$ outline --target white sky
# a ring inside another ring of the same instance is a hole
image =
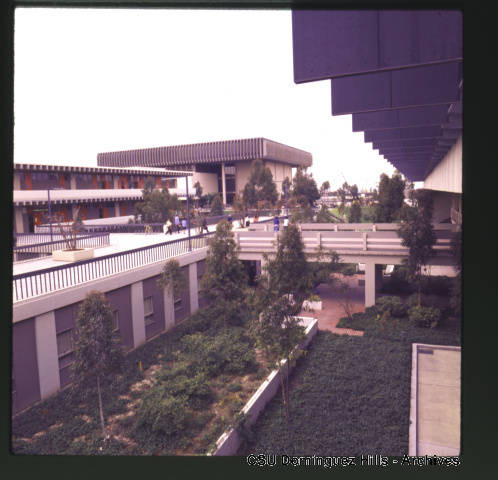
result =
[[[293,80],[291,11],[66,9],[17,9],[15,14],[14,147],[14,162],[78,165],[96,165],[96,155],[100,152],[255,137],[263,137],[308,151],[313,155],[312,173],[319,186],[327,179],[334,190],[346,180],[363,188],[375,187],[382,172],[392,175],[394,168],[363,139],[363,133],[352,133],[351,115],[332,117],[331,112],[330,80],[297,85]]]

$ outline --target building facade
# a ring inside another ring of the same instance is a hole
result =
[[[36,227],[49,221],[48,205],[50,200],[52,214],[59,214],[63,221],[69,221],[73,219],[78,208],[82,220],[133,215],[135,203],[141,200],[145,180],[149,177],[153,179],[155,188],[168,188],[172,194],[182,190],[179,186],[185,183],[185,176],[191,176],[190,172],[177,171],[149,168],[124,168],[88,167],[33,164],[14,164],[13,186],[14,224],[13,229],[15,233],[27,233],[34,232]]]
[[[240,195],[249,178],[252,162],[257,159],[261,160],[265,166],[270,169],[278,191],[282,193],[282,182],[287,177],[292,180],[292,169],[298,167],[309,167],[312,163],[312,155],[305,151],[263,138],[244,139],[162,147],[123,151],[99,153],[97,157],[97,165],[111,167],[143,167],[164,168],[181,170],[188,169],[192,171],[192,185],[199,181],[204,193],[220,193],[224,204],[231,204],[236,194]]]

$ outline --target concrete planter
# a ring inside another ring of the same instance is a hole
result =
[[[248,426],[255,423],[259,415],[266,405],[274,396],[280,387],[280,375],[278,370],[273,370],[245,405],[241,411],[247,418]],[[217,456],[227,456],[236,455],[241,443],[238,432],[232,428],[220,436],[216,444],[216,450],[210,455]],[[310,317],[300,317],[302,324],[306,326],[305,337],[301,343],[295,349],[304,349],[308,345],[318,329],[318,320]],[[285,366],[287,360],[282,360],[282,365]]]
[[[322,310],[322,301],[313,301],[305,300],[303,303],[303,307],[302,305],[303,310],[309,311]]]
[[[90,259],[94,257],[94,248],[85,248],[87,249],[67,250],[57,250],[52,252],[52,259],[58,261],[74,262],[84,260]]]

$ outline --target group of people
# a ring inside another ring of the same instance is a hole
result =
[[[166,236],[168,234],[173,235],[173,227],[177,233],[187,230],[187,222],[186,218],[179,219],[181,218],[177,215],[175,215],[174,220],[174,225],[169,218],[167,220],[163,227],[163,231]],[[205,232],[209,233],[207,222],[205,218],[203,218],[201,226],[201,233]]]

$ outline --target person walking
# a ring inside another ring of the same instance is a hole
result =
[[[177,233],[178,232],[180,231],[180,220],[178,214],[176,214],[174,218],[174,222]]]
[[[289,220],[287,215],[284,219],[284,220],[283,224],[284,230],[287,226],[288,228]]]
[[[202,222],[201,231],[201,235],[204,231],[205,229],[206,233],[209,233],[208,226],[207,227],[207,222],[206,218],[203,218]]]
[[[187,221],[184,217],[181,222],[182,228],[182,230],[186,231],[187,229]]]
[[[166,223],[167,232],[166,230],[165,234],[168,233],[169,233],[171,236],[173,232],[172,231],[172,222],[168,219]]]
[[[279,231],[279,219],[276,215],[274,218],[273,224],[274,222],[274,231],[277,232]]]

